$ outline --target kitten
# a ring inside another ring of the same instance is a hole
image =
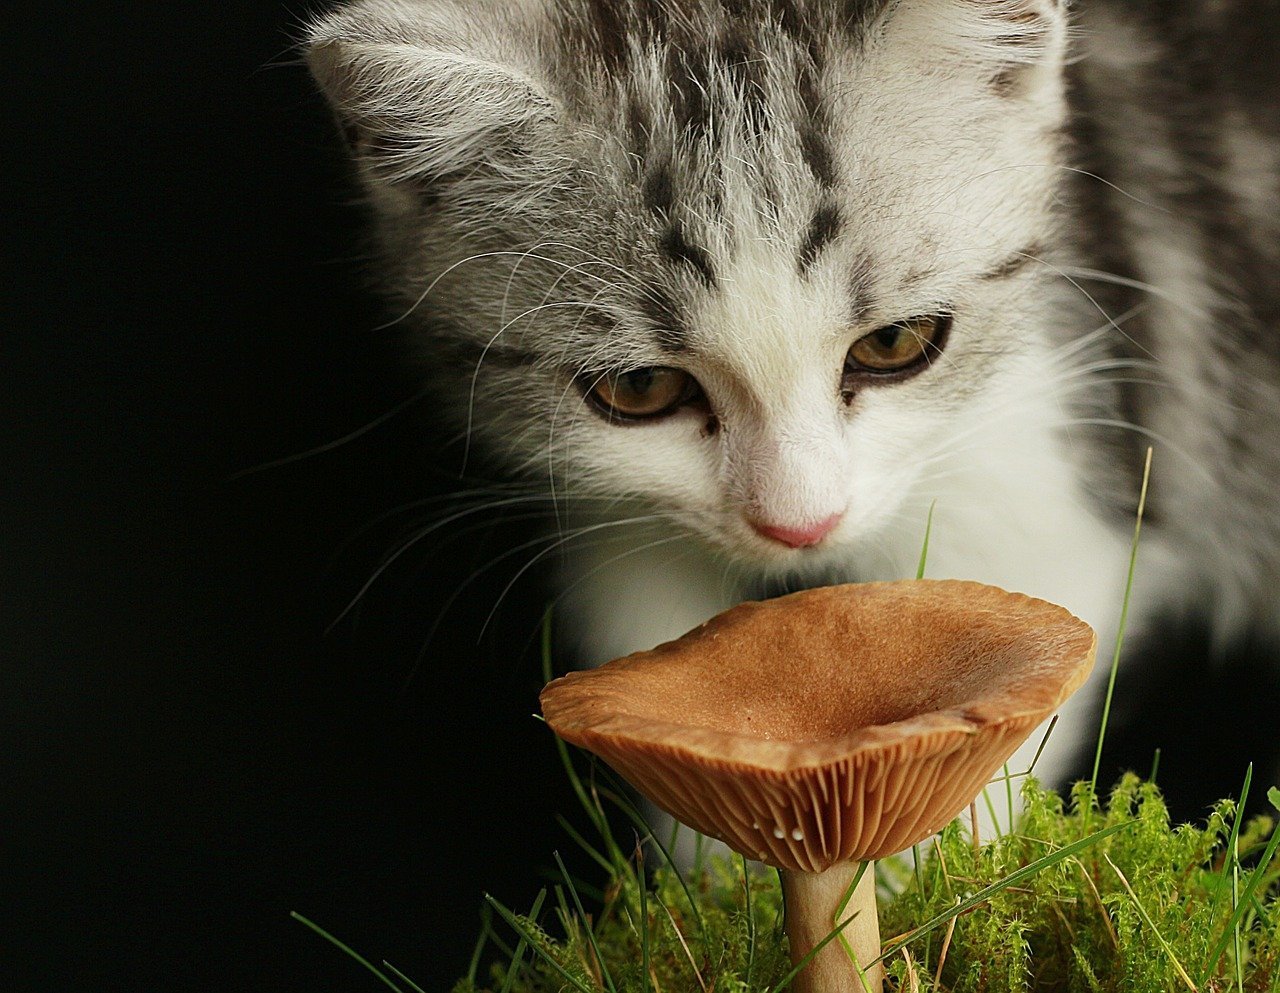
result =
[[[385,287],[458,429],[554,505],[566,538],[561,586],[581,658],[601,661],[672,638],[741,599],[806,584],[913,576],[930,507],[937,504],[928,574],[978,579],[1060,602],[1097,627],[1102,665],[1069,705],[1038,773],[1053,783],[1072,765],[1074,744],[1092,740],[1121,607],[1143,451],[1154,444],[1156,462],[1129,637],[1160,610],[1206,613],[1223,640],[1249,628],[1275,632],[1280,571],[1280,206],[1280,74],[1275,70],[1280,7],[1258,0],[1173,0],[1145,5],[1093,0],[1070,12],[1057,0],[365,0],[322,17],[310,30],[310,66],[340,117],[376,219]],[[1036,735],[1013,765],[1026,768]]]

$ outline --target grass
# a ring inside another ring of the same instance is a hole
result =
[[[1164,993],[1171,990],[1270,993],[1280,989],[1280,834],[1269,817],[1242,822],[1235,801],[1221,801],[1203,824],[1172,826],[1156,786],[1130,774],[1101,805],[1085,782],[1066,801],[1027,778],[1023,785],[1024,813],[1016,831],[975,845],[962,817],[946,828],[918,874],[907,860],[891,860],[878,866],[884,961],[890,977],[903,990],[991,993],[1058,990],[1091,993]],[[510,937],[531,952],[494,964],[486,977],[465,977],[452,993],[784,993],[793,974],[783,934],[782,898],[776,873],[738,859],[708,856],[699,872],[678,873],[648,837],[611,868],[604,881],[605,900],[588,914],[567,874],[560,887],[570,896],[551,912],[517,913],[489,898]],[[618,797],[606,771],[593,763],[579,783],[592,804],[591,819],[606,823],[604,805]],[[656,855],[662,864],[648,873],[645,862]],[[1280,790],[1272,789],[1270,800],[1280,811]],[[617,850],[606,838],[601,848]]]

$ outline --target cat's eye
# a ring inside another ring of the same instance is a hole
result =
[[[619,373],[609,373],[588,378],[585,384],[587,398],[606,416],[613,420],[633,421],[655,419],[672,413],[702,396],[701,388],[695,379],[684,371],[667,367],[647,367]]]
[[[926,367],[944,348],[952,317],[946,313],[909,318],[878,329],[856,341],[850,349],[845,364],[845,376],[899,374],[918,371]]]

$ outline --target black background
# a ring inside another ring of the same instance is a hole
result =
[[[408,528],[438,514],[431,503],[357,533],[392,508],[441,493],[458,458],[433,456],[429,398],[335,451],[234,480],[236,472],[340,438],[399,405],[419,391],[361,278],[360,213],[331,119],[292,50],[301,14],[272,4],[124,5],[19,23],[6,14],[7,190],[3,411],[0,722],[6,740],[0,856],[0,986],[7,990],[365,990],[378,983],[287,915],[298,910],[376,961],[384,956],[429,990],[444,989],[463,972],[478,931],[483,891],[527,907],[555,847],[568,847],[550,812],[571,807],[546,730],[532,719],[541,678],[532,652],[544,598],[537,570],[512,589],[483,640],[478,634],[513,570],[493,569],[472,583],[427,643],[446,598],[513,540],[499,528],[421,542],[376,584],[362,606],[327,635],[325,630]]]
[[[531,718],[541,680],[532,646],[546,594],[537,569],[516,584],[483,637],[479,633],[514,569],[476,570],[516,542],[502,525],[422,542],[379,579],[360,609],[325,631],[409,527],[432,519],[432,504],[377,520],[391,509],[447,491],[458,454],[436,454],[428,398],[336,449],[236,479],[237,472],[341,438],[400,405],[419,389],[360,274],[360,214],[332,122],[291,48],[304,12],[263,3],[121,5],[37,19],[4,13],[6,322],[0,333],[0,728],[5,766],[0,834],[0,985],[7,990],[376,990],[377,982],[287,916],[296,909],[375,960],[386,957],[429,991],[444,990],[466,967],[485,889],[514,905],[528,905],[555,848],[571,849],[552,816],[573,806],[545,730]],[[1231,732],[1188,748],[1178,713],[1210,713],[1237,683],[1185,688],[1206,653],[1193,626],[1161,642],[1162,682],[1127,689],[1133,731],[1117,731],[1107,765],[1148,767],[1153,742],[1164,743],[1166,776],[1188,812],[1237,783],[1244,759],[1272,739],[1274,688],[1259,665]],[[426,639],[449,596],[471,579],[432,640]]]

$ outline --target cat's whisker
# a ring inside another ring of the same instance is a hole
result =
[[[537,245],[532,246],[513,263],[507,277],[499,308],[499,326],[504,329],[509,326],[507,320],[507,312],[510,295],[521,267],[535,251],[540,251],[546,247],[543,243]],[[542,303],[546,302],[552,289],[562,280],[567,277],[571,270],[567,267],[562,270],[544,296]],[[477,370],[483,359],[483,355],[477,365]]]
[[[413,548],[427,538],[454,523],[476,514],[530,502],[530,497],[513,497],[502,500],[493,501],[452,513],[440,520],[416,530],[391,552],[385,558],[341,611],[327,627],[325,633],[330,633],[358,604],[386,571]]]
[[[237,481],[248,476],[282,467],[310,458],[333,451],[360,438],[381,426],[429,396],[435,391],[434,387],[427,387],[411,396],[391,409],[360,427],[338,438],[307,450],[237,471],[226,479],[228,483]]]
[[[562,450],[564,456],[565,474],[564,490],[568,490],[570,481],[569,473],[572,450],[568,445],[558,446],[556,433],[560,420],[561,410],[567,399],[577,393],[578,383],[591,367],[595,358],[607,345],[603,344],[582,358],[576,375],[571,378],[558,398],[549,420],[547,443],[547,467],[551,488],[555,491],[555,458],[558,451]],[[573,405],[569,427],[572,428],[586,412],[586,401]]]
[[[1050,362],[1056,365],[1061,365],[1091,351],[1106,355],[1108,342],[1114,325],[1123,326],[1146,311],[1150,303],[1144,301],[1139,303],[1101,325],[1088,332],[1074,336],[1069,340],[1053,347],[1047,353]]]
[[[1113,329],[1119,333],[1135,348],[1149,356],[1154,361],[1159,361],[1157,357],[1139,341],[1129,334],[1124,329],[1106,310],[1097,299],[1082,286],[1078,280],[1070,276],[1059,266],[1035,255],[1022,252],[1016,252],[1012,254],[1045,267],[1068,283],[1088,301],[1108,323],[1109,328]]]
[[[465,472],[469,458],[474,418],[475,401],[480,371],[487,356],[497,341],[518,322],[543,311],[567,308],[588,308],[593,304],[583,301],[560,301],[553,303],[544,303],[526,310],[504,324],[499,329],[488,341],[482,350],[473,370],[468,395],[466,437],[466,445],[463,458],[463,471]]]
[[[403,685],[406,689],[420,671],[427,651],[451,609],[471,586],[486,573],[510,559],[540,544],[551,542],[562,543],[575,540],[576,535],[562,536],[544,535],[506,550],[473,570],[453,591],[436,612],[436,616],[422,643]],[[564,595],[563,591],[552,603],[553,608]],[[501,596],[494,608],[495,613],[501,602]],[[593,542],[586,542],[583,547],[592,547]],[[486,626],[494,615],[492,611]],[[633,554],[637,549],[623,554]],[[509,591],[503,590],[503,597]],[[485,634],[483,628],[479,635]]]
[[[577,376],[571,378],[558,399],[549,420],[547,444],[549,484],[554,498],[556,491],[555,471],[556,431],[556,426],[559,419],[561,408],[567,397],[573,395],[576,390],[576,384],[582,373]],[[569,485],[569,467],[568,450],[566,446],[565,473],[565,490]],[[575,333],[586,313],[585,309],[574,329]],[[575,410],[574,424],[581,411],[580,407]],[[557,508],[557,520],[560,512]],[[593,357],[596,352],[590,353]]]
[[[1102,176],[1088,170],[1062,163],[1040,162],[1024,162],[998,166],[970,176],[954,193],[973,183],[1007,171],[1038,169],[1058,171],[1081,176],[1098,182],[1137,204],[1165,214],[1172,213],[1167,207],[1147,200],[1127,190]]]
[[[535,254],[540,245],[524,251],[504,250],[477,253],[456,261],[434,276],[409,307],[399,316],[384,324],[374,327],[375,331],[387,330],[411,317],[441,282],[461,267],[481,261],[503,258],[514,258],[519,263],[531,259],[578,273],[586,278],[608,283],[604,278],[588,271],[586,267],[590,265],[608,265],[601,260],[590,259],[573,265],[550,256]]]
[[[499,495],[514,496],[531,504],[547,500],[546,495],[534,488],[527,488],[527,493],[513,487],[495,487],[490,489],[452,492],[406,502],[381,512],[361,525],[339,543],[331,555],[331,561],[340,558],[358,539],[400,515],[421,510],[435,504],[446,505],[452,508],[465,507],[471,499],[482,497],[486,503]]]
[[[662,520],[662,516],[657,513],[643,516],[588,525],[573,530],[566,535],[553,536],[551,545],[535,554],[508,582],[498,597],[480,629],[479,637],[482,638],[504,600],[516,583],[531,569],[548,555],[583,537],[611,529],[637,525]]]
[[[565,586],[563,590],[553,599],[551,605],[553,609],[581,586],[596,576],[632,556],[642,554],[653,549],[678,542],[685,543],[679,555],[670,561],[677,561],[694,553],[695,549],[687,544],[687,534],[682,531],[678,533],[665,536],[646,543],[642,543],[628,548],[585,571],[573,581]]]
[[[1133,433],[1158,444],[1163,450],[1180,457],[1188,469],[1201,477],[1202,481],[1216,486],[1217,480],[1212,471],[1198,462],[1186,448],[1175,443],[1165,435],[1150,428],[1119,418],[1091,417],[1080,417],[1061,422],[1060,427],[1067,427],[1075,425],[1112,428]]]
[[[1062,272],[1084,282],[1094,281],[1139,290],[1151,296],[1171,304],[1186,313],[1204,320],[1212,320],[1213,316],[1211,311],[1188,302],[1177,295],[1151,283],[1136,279],[1085,267],[1073,266],[1062,266]]]
[[[439,283],[458,269],[473,262],[493,258],[516,256],[523,254],[518,252],[504,251],[491,251],[472,255],[457,261],[435,276],[421,292],[407,310],[397,317],[381,325],[375,327],[373,331],[381,331],[388,330],[408,319],[427,298]]]

